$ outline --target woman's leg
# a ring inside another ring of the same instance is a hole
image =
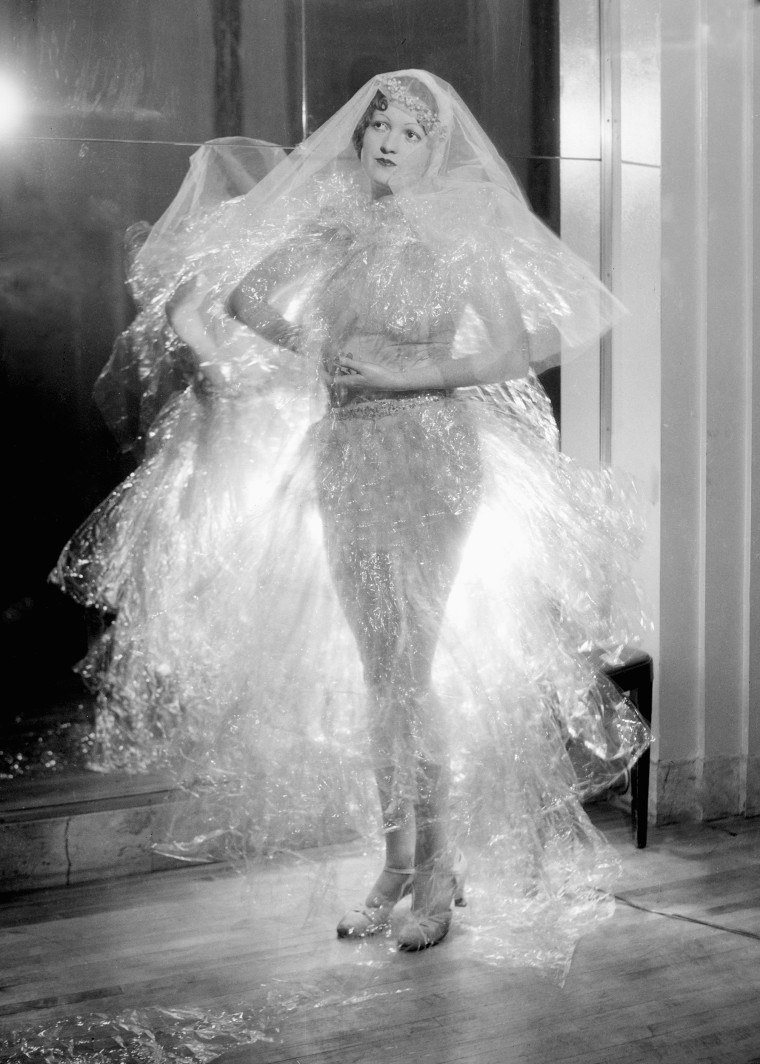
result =
[[[415,865],[416,826],[414,804],[406,798],[395,795],[395,770],[393,765],[377,768],[375,774],[382,813],[385,844],[386,864],[368,897],[367,904],[381,904],[375,898],[400,900],[404,884],[398,880],[400,875],[408,877]]]
[[[407,725],[396,692],[395,662],[402,621],[402,614],[392,581],[390,556],[385,552],[367,552],[353,547],[340,552],[339,560],[332,566],[334,581],[361,657],[367,689],[367,711],[370,742],[381,809],[386,855],[384,868],[368,895],[365,906],[375,907],[397,902],[409,886],[409,878],[414,867],[416,836],[413,795],[399,768],[398,749]]]
[[[422,760],[418,763],[417,784],[417,799],[415,806],[416,840],[414,865],[420,868],[448,851],[449,808],[449,763],[434,763]]]
[[[402,869],[418,867],[445,853],[447,846],[449,783],[448,746],[443,709],[431,686],[432,665],[445,607],[456,572],[465,530],[455,518],[441,519],[424,536],[417,530],[414,552],[367,552],[355,547],[340,551],[340,559],[332,567],[336,586],[361,656],[368,693],[368,721],[384,824],[387,868]],[[394,885],[383,873],[372,890],[387,897]]]
[[[447,602],[458,569],[463,546],[479,502],[480,464],[478,441],[464,408],[443,403],[366,425],[361,420],[332,423],[324,430],[320,495],[328,557],[334,584],[360,654],[367,689],[368,727],[383,816],[388,867],[410,867],[448,858],[449,760],[446,715],[432,688],[433,663]],[[381,877],[377,886],[388,890],[387,877]]]

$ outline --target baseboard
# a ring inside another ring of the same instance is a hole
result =
[[[81,773],[59,778],[17,781],[6,790],[0,805],[0,893],[69,885],[80,882],[161,870],[175,866],[176,862],[156,854],[153,849],[154,841],[159,837],[170,806],[180,800],[180,794],[165,780],[158,777],[101,776],[91,773]]]
[[[658,761],[652,765],[652,792],[649,803],[654,823],[661,824],[690,820],[711,820],[740,815],[757,815],[760,810],[760,758],[733,757],[699,758],[680,761]]]

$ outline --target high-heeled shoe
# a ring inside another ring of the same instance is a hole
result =
[[[412,891],[415,873],[415,868],[400,869],[392,868],[386,866],[382,872],[404,878],[400,885],[398,894],[393,898],[388,898],[378,892],[371,894],[364,906],[359,906],[347,912],[337,924],[337,937],[366,937],[383,931],[389,926],[392,912],[398,902]]]
[[[459,850],[448,872],[434,867],[428,871],[418,871],[414,879],[412,909],[399,930],[397,943],[400,950],[408,952],[420,951],[436,945],[446,937],[451,925],[451,903],[460,908],[466,906],[465,887],[467,864],[464,856]]]

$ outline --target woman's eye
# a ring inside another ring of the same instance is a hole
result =
[[[420,135],[416,131],[412,130],[407,130],[407,139],[415,141],[421,140]]]

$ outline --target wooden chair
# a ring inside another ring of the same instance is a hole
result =
[[[622,664],[609,666],[604,669],[606,674],[632,701],[645,721],[651,726],[653,689],[653,658],[643,651],[635,651]],[[631,806],[632,826],[636,847],[644,848],[647,842],[650,753],[648,748],[631,770]]]

